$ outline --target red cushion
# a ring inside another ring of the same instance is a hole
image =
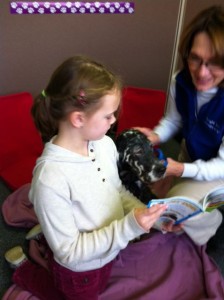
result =
[[[31,157],[27,157],[22,160],[18,161],[13,164],[10,165],[1,172],[1,177],[6,184],[7,184],[10,189],[15,190],[27,183],[30,183],[32,178],[32,172],[37,158],[38,157],[35,156]]]
[[[126,129],[137,126],[140,127],[145,127],[152,128],[159,123],[158,122],[163,115],[165,106],[166,98],[166,94],[164,91],[133,87],[125,87],[123,91],[122,106],[117,125],[117,134]]]
[[[36,160],[43,150],[43,144],[40,136],[34,124],[30,111],[33,101],[32,95],[26,92],[22,93],[4,96],[0,96],[0,109],[1,113],[0,124],[0,138],[1,142],[0,153],[0,177],[6,182],[10,188],[14,190],[26,183],[31,182],[32,176],[32,171]]]

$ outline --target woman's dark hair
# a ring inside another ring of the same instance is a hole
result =
[[[212,43],[214,48],[215,58],[219,63],[222,68],[224,68],[224,7],[220,6],[212,6],[205,9],[198,14],[194,18],[190,23],[183,31],[180,42],[179,47],[179,53],[181,57],[182,61],[184,67],[187,67],[187,60],[193,44],[195,36],[200,33],[204,32],[208,35]]]
[[[68,113],[76,110],[85,112],[91,114],[97,110],[101,104],[101,97],[113,90],[121,90],[122,86],[120,78],[114,74],[101,64],[87,57],[79,55],[68,59],[61,64],[54,72],[46,88],[35,100],[31,111],[35,124],[41,135],[44,142],[49,141],[58,131],[58,122],[66,117]]]

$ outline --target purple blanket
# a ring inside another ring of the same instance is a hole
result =
[[[149,238],[143,241],[131,244],[127,248],[121,252],[119,257],[114,266],[108,287],[104,293],[100,296],[100,300],[150,300],[160,300],[164,299],[169,300],[196,300],[209,299],[224,300],[224,282],[222,276],[213,261],[205,252],[205,247],[199,247],[193,244],[191,240],[184,234],[178,236],[174,234],[168,234],[154,233],[149,236]]]
[[[139,242],[131,243],[126,249],[122,250],[113,267],[111,276],[106,290],[100,295],[99,300],[170,300],[202,300],[206,299],[215,300],[224,300],[224,281],[218,269],[212,260],[205,252],[205,247],[196,247],[185,234],[178,236],[171,234],[152,233],[145,239]],[[26,291],[21,290],[18,286],[13,285],[7,292],[2,300],[39,300]]]
[[[127,248],[121,251],[119,256],[114,264],[108,286],[105,292],[99,296],[99,300],[201,300],[208,299],[213,300],[224,300],[224,280],[218,268],[210,257],[205,252],[206,246],[201,247],[197,246],[190,240],[186,234],[178,235],[171,233],[163,234],[155,231],[149,234],[142,240],[134,243],[130,243]],[[25,185],[20,189],[9,196],[4,203],[2,212],[7,224],[14,226],[19,226],[29,227],[37,222],[36,217],[30,204],[28,198],[29,185]],[[39,300],[27,291],[21,290],[18,286],[12,285],[3,298],[3,300],[23,300],[28,299]],[[44,258],[32,249],[30,254],[34,255],[33,259],[39,264],[44,266]]]

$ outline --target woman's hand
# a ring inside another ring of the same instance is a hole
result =
[[[153,206],[149,208],[135,208],[134,211],[134,215],[136,219],[136,220],[141,227],[144,228],[145,231],[149,231],[150,229],[158,219],[161,215],[167,208],[167,205],[165,204],[158,204]]]
[[[165,175],[168,176],[182,177],[180,176],[183,174],[184,168],[184,164],[176,161],[170,158],[167,158],[167,167]]]
[[[138,130],[147,136],[147,137],[151,142],[154,145],[156,145],[160,143],[159,135],[154,132],[154,131],[149,128],[143,127],[134,127],[134,129]]]

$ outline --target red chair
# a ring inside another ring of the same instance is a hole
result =
[[[116,134],[118,134],[125,129],[128,129],[135,126],[142,127],[147,127],[152,128],[156,125],[163,115],[165,107],[166,99],[166,93],[163,91],[144,88],[130,87],[125,87],[123,91],[122,104],[121,111],[118,119],[117,126]]]
[[[1,114],[0,121],[0,138],[1,142],[0,153],[0,178],[7,184],[10,189],[15,190],[26,183],[30,183],[32,178],[32,172],[37,158],[41,153],[43,149],[43,144],[40,135],[35,126],[30,112],[33,101],[32,95],[26,92],[22,93],[4,96],[0,96],[0,110]]]

